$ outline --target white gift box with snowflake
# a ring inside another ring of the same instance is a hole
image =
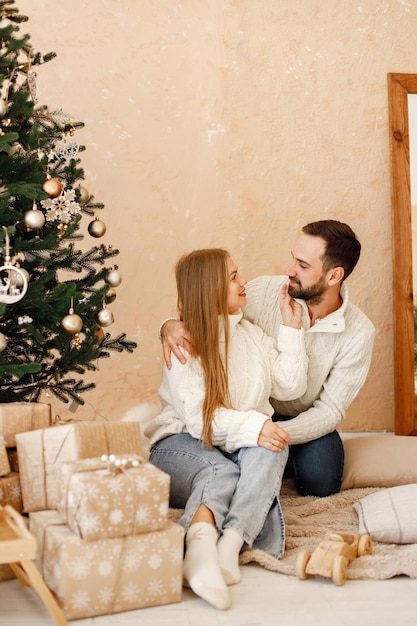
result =
[[[170,520],[164,529],[123,538],[107,539],[90,542],[82,540],[63,524],[57,511],[42,511],[29,514],[30,530],[38,541],[38,556],[36,564],[47,585],[54,593],[68,619],[78,619],[179,602],[182,598],[182,573],[184,528]]]
[[[62,519],[82,540],[93,541],[100,539],[124,537],[161,529],[167,524],[169,505],[169,496],[170,476],[139,456],[110,455],[99,458],[94,458],[61,464],[59,468],[59,494],[58,511]]]

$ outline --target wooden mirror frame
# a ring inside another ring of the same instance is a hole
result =
[[[408,99],[408,94],[417,92],[417,74],[388,73],[389,131],[391,170],[391,191],[393,251],[394,345],[395,416],[395,435],[416,435],[416,419],[414,373],[414,305],[412,259],[412,233],[411,210]]]

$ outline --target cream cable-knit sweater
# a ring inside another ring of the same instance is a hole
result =
[[[297,444],[312,440],[331,432],[343,421],[347,407],[351,404],[366,380],[371,361],[375,330],[373,324],[359,308],[350,303],[347,286],[343,283],[341,293],[343,304],[339,309],[317,322],[311,329],[307,308],[304,301],[298,300],[303,306],[303,323],[306,348],[309,360],[307,388],[304,394],[296,400],[284,401],[278,398],[270,400],[277,413],[295,417],[279,424],[290,434],[292,444]],[[247,304],[244,310],[244,316],[261,327],[269,336],[276,336],[282,322],[279,305],[281,284],[289,279],[285,276],[261,276],[246,284]]]
[[[244,319],[241,313],[229,316],[230,326],[229,357],[228,361],[230,398],[233,409],[219,408],[215,411],[212,427],[213,444],[227,451],[232,452],[242,447],[256,446],[264,421],[274,413],[268,397],[272,396],[288,401],[303,394],[306,389],[308,360],[305,352],[304,331],[281,325],[277,332],[278,342],[265,334],[260,328]],[[163,409],[162,413],[151,421],[145,429],[145,435],[149,438],[151,447],[159,440],[169,435],[187,432],[198,440],[202,434],[202,410],[205,394],[204,374],[199,360],[186,353],[187,363],[183,366],[172,354],[172,367],[169,371],[165,365],[159,394]]]

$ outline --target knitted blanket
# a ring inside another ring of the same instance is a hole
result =
[[[301,497],[292,489],[291,481],[286,480],[283,485],[280,498],[286,525],[286,547],[284,555],[281,559],[276,559],[261,550],[249,549],[243,550],[240,557],[241,565],[255,562],[266,569],[283,574],[295,576],[296,558],[301,548],[312,552],[328,531],[337,531],[358,532],[358,518],[352,504],[361,498],[378,490],[374,488],[350,489],[325,498]],[[399,545],[382,543],[373,541],[373,554],[357,558],[348,566],[347,579],[368,579],[381,580],[403,575],[417,579],[417,544]],[[171,510],[170,517],[175,520],[180,516],[180,511]]]

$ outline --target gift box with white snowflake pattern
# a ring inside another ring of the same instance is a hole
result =
[[[124,468],[110,464],[99,457],[61,464],[59,468],[59,495],[58,510],[62,520],[81,538],[88,541],[94,541],[99,539],[123,537],[160,529],[166,525],[168,517],[170,476],[141,457],[135,456],[113,455],[113,460],[125,464]]]
[[[58,511],[30,512],[30,530],[38,542],[38,556],[36,564],[47,585],[55,595],[67,619],[78,619],[179,602],[182,598],[182,576],[184,529],[179,524],[169,521],[164,529],[123,538],[98,540],[93,542],[83,541],[61,522]]]

